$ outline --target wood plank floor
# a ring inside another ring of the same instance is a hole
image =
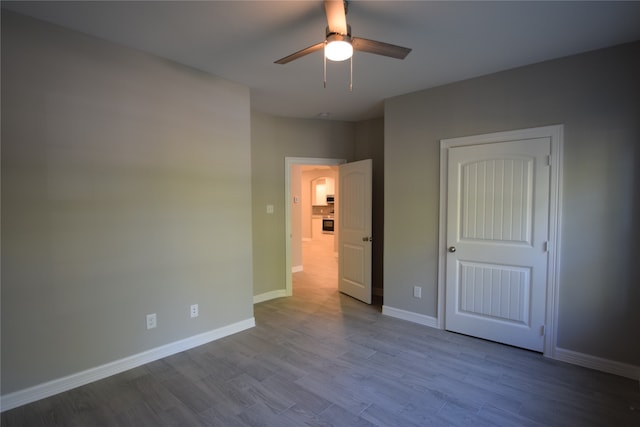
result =
[[[79,388],[3,413],[0,421],[5,426],[395,426],[640,426],[640,394],[638,382],[546,359],[539,354],[422,326],[382,315],[380,304],[368,306],[336,291],[337,260],[326,242],[304,242],[304,271],[294,275],[294,296],[260,303],[255,306],[256,327],[252,329]]]

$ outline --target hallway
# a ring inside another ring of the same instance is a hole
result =
[[[302,242],[302,251],[303,271],[299,272],[293,274],[293,289],[295,294],[297,288],[301,286],[308,286],[331,290],[337,290],[338,284],[338,259],[337,254],[334,250],[334,236],[327,235],[319,239],[306,240]]]
[[[303,271],[292,274],[293,292],[295,296],[312,301],[316,298],[321,297],[327,298],[335,296],[338,292],[338,254],[334,250],[334,236],[325,236],[324,238],[302,241],[302,253]],[[376,308],[378,312],[382,312],[382,297],[378,295],[372,295],[372,307]]]

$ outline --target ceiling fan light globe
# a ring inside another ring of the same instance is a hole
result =
[[[327,43],[325,47],[325,55],[327,59],[334,61],[343,61],[348,59],[352,57],[353,53],[353,49],[352,45],[348,41],[340,40],[335,40]]]

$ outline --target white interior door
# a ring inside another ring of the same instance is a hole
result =
[[[339,249],[339,290],[344,293],[371,305],[372,293],[371,275],[372,229],[372,159],[339,165],[339,190],[338,194],[339,210],[338,227]]]
[[[445,327],[449,330],[538,351],[543,351],[546,301],[548,257],[550,168],[548,163],[551,147],[549,137],[468,146],[454,147],[449,150],[447,200],[446,310]]]

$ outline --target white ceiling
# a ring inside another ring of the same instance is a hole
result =
[[[405,46],[414,49],[404,61],[360,52],[355,53],[353,61],[353,93],[348,90],[349,62],[327,64],[327,89],[323,88],[322,52],[317,52],[285,65],[273,64],[275,60],[323,40],[326,23],[323,1],[146,1],[2,2],[3,7],[85,33],[164,57],[250,87],[252,108],[272,114],[292,117],[315,118],[321,113],[330,113],[328,119],[354,121],[382,116],[383,99],[390,97],[537,62],[640,39],[640,1],[614,2],[546,2],[540,1],[520,2],[350,1],[347,19],[354,37],[362,37]]]

